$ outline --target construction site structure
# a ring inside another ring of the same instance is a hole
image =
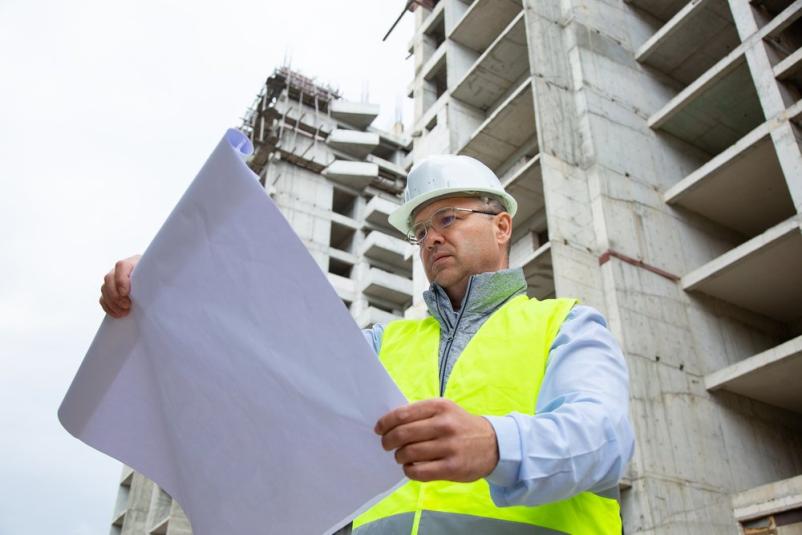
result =
[[[240,128],[252,141],[255,148],[247,163],[323,271],[360,328],[401,318],[412,303],[412,247],[387,221],[388,214],[401,202],[399,195],[405,186],[411,142],[399,125],[390,133],[370,126],[379,113],[379,105],[347,101],[335,90],[286,67],[280,67],[269,76],[253,104],[247,111]],[[112,522],[111,535],[190,535],[189,523],[179,504],[153,482],[124,466]]]
[[[413,162],[430,154],[453,153],[476,157],[494,170],[521,206],[515,217],[511,264],[524,267],[532,297],[569,296],[602,310],[625,353],[631,380],[631,415],[637,438],[635,455],[620,489],[626,534],[802,534],[802,263],[802,157],[800,147],[802,112],[802,1],[785,0],[439,0],[408,3],[416,19],[410,45],[415,75],[407,91],[414,100]],[[422,314],[425,307],[415,291],[413,313]]]

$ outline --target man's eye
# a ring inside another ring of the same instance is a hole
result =
[[[426,232],[426,228],[423,226],[419,227],[414,229],[414,235],[416,240],[421,241],[425,236]]]
[[[442,228],[446,227],[450,225],[454,222],[455,218],[456,217],[452,214],[446,214],[438,218],[438,225]]]

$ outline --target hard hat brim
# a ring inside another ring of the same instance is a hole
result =
[[[506,207],[506,211],[513,217],[517,210],[517,201],[509,194],[505,192],[490,188],[472,188],[467,190],[463,187],[453,187],[451,188],[441,188],[423,195],[420,195],[402,205],[390,214],[388,220],[391,225],[406,236],[411,229],[409,222],[412,213],[419,207],[433,200],[443,197],[457,197],[461,196],[470,197],[480,197],[486,195],[489,197],[499,198]]]

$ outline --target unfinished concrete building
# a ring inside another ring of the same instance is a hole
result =
[[[626,533],[802,534],[802,215],[802,157],[800,153],[802,46],[802,1],[778,0],[420,0],[407,5],[414,11],[415,29],[410,45],[415,73],[408,93],[414,98],[413,161],[437,152],[475,156],[494,169],[522,207],[516,218],[512,262],[525,268],[533,296],[574,296],[604,312],[623,347],[631,374],[631,413],[637,436],[637,449],[621,494]]]
[[[404,188],[410,142],[398,126],[395,132],[386,132],[370,126],[379,113],[378,105],[346,101],[331,87],[322,85],[284,66],[269,77],[243,121],[241,129],[249,135],[255,149],[248,163],[324,272],[358,324],[363,327],[400,318],[412,302],[412,247],[387,223],[387,216],[400,202],[398,195]],[[178,504],[168,494],[142,475],[124,466],[111,531],[112,535],[189,535],[191,531],[188,520]]]

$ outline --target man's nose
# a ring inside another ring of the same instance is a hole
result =
[[[431,249],[434,245],[438,244],[442,244],[444,241],[444,237],[441,232],[437,231],[434,227],[429,227],[423,241],[423,246],[428,249]]]

